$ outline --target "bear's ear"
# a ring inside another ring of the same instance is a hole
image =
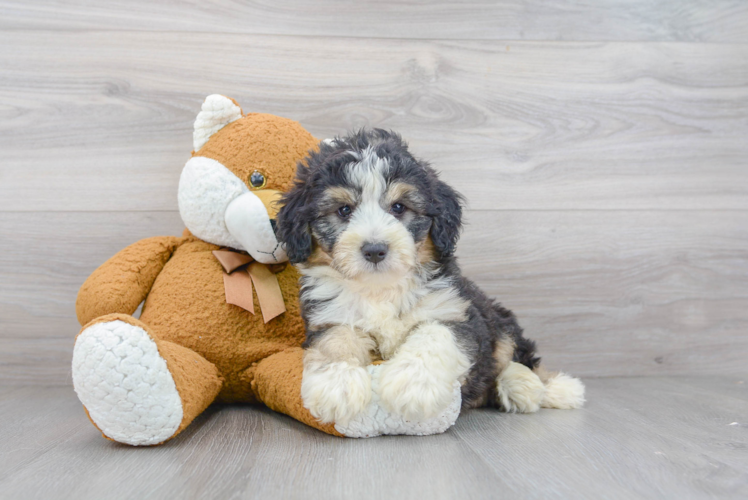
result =
[[[214,94],[207,97],[202,105],[201,110],[194,123],[193,142],[194,151],[198,151],[209,139],[214,134],[228,124],[242,117],[242,111],[238,104],[232,99],[218,94]]]

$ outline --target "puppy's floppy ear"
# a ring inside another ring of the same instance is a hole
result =
[[[311,190],[308,182],[309,168],[299,162],[297,169],[297,175],[295,183],[292,189],[284,195],[281,201],[282,206],[278,213],[276,220],[276,235],[279,241],[284,244],[285,250],[291,263],[298,263],[306,261],[310,257],[312,250],[312,240],[310,226],[315,208],[311,203]]]
[[[451,257],[455,251],[462,227],[462,208],[465,198],[437,177],[436,173],[432,171],[432,187],[433,191],[432,222],[430,234],[433,243],[442,258]]]

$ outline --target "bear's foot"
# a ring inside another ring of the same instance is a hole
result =
[[[162,443],[176,434],[182,423],[184,414],[182,400],[166,361],[160,354],[156,343],[143,328],[121,320],[93,323],[83,330],[76,340],[73,356],[72,373],[75,390],[93,423],[107,437],[115,441],[132,445],[152,445]]]

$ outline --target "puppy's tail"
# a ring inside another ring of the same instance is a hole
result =
[[[582,407],[585,402],[585,387],[581,380],[561,372],[552,373],[547,371],[541,367],[535,367],[534,371],[545,385],[545,390],[539,406],[546,408],[567,409],[574,409]]]

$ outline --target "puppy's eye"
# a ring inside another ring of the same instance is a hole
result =
[[[347,205],[338,208],[337,213],[340,217],[344,218],[348,218],[351,215],[352,211],[351,207]]]
[[[405,211],[406,207],[401,203],[396,203],[391,206],[391,207],[390,211],[393,213],[398,215],[401,214]]]

